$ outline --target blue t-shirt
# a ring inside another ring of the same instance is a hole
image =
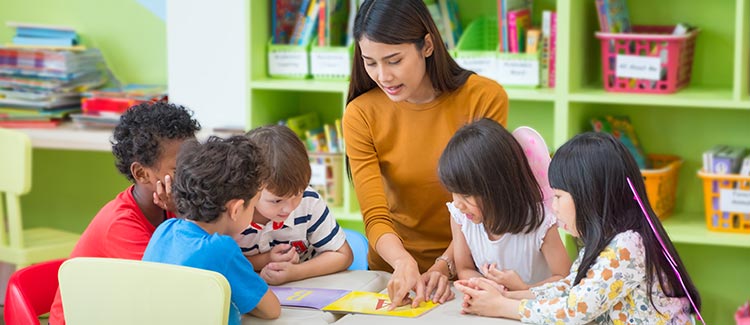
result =
[[[230,236],[215,233],[209,234],[195,223],[182,219],[169,219],[161,224],[154,233],[146,249],[142,259],[148,261],[187,266],[214,271],[221,274],[227,279],[231,289],[231,301],[229,319],[229,324],[240,324],[240,316],[254,309],[268,289],[267,285],[254,270],[252,265],[241,252],[240,248]]]

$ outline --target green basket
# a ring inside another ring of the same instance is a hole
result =
[[[309,57],[310,45],[300,45],[274,44],[269,39],[267,48],[268,60],[268,75],[273,78],[292,79],[307,79],[310,75],[310,62]]]
[[[497,81],[504,86],[521,87],[539,87],[539,53],[532,54],[522,53],[507,53],[499,52],[498,21],[496,17],[484,17],[473,21],[462,35],[454,52],[454,57],[457,63],[463,67]]]

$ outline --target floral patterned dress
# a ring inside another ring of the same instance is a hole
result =
[[[523,323],[550,324],[693,324],[690,305],[688,298],[672,298],[665,295],[657,280],[653,285],[652,290],[653,302],[656,308],[652,305],[647,292],[645,276],[645,252],[640,234],[630,231],[626,231],[615,236],[599,256],[578,285],[572,286],[583,254],[583,249],[572,266],[569,276],[559,281],[542,285],[531,289],[536,298],[522,300],[519,307],[519,313]]]

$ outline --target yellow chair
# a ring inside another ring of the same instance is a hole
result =
[[[183,266],[134,260],[80,257],[70,259],[63,263],[58,273],[62,300],[66,323],[71,325],[106,324],[166,324],[227,325],[231,294],[229,285],[224,276],[216,272]]]
[[[35,263],[68,257],[80,236],[74,233],[48,228],[41,228],[23,229],[20,202],[20,196],[27,194],[31,187],[31,170],[32,166],[31,143],[27,135],[17,131],[0,128],[0,151],[3,155],[0,159],[0,261],[13,264],[19,269]]]

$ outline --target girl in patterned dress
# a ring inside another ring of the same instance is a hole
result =
[[[692,324],[691,314],[699,311],[701,303],[699,295],[668,236],[653,212],[646,196],[642,177],[635,161],[627,149],[615,137],[602,133],[585,133],[576,136],[560,148],[554,156],[549,169],[550,184],[554,190],[553,208],[562,228],[583,241],[583,248],[573,265],[569,276],[561,280],[523,291],[510,291],[485,279],[478,278],[456,282],[456,288],[464,294],[463,313],[518,319],[526,323],[547,324]],[[629,177],[653,224],[653,230],[634,197],[627,181]],[[672,257],[679,275],[675,273],[659,242],[661,237],[667,254]]]

